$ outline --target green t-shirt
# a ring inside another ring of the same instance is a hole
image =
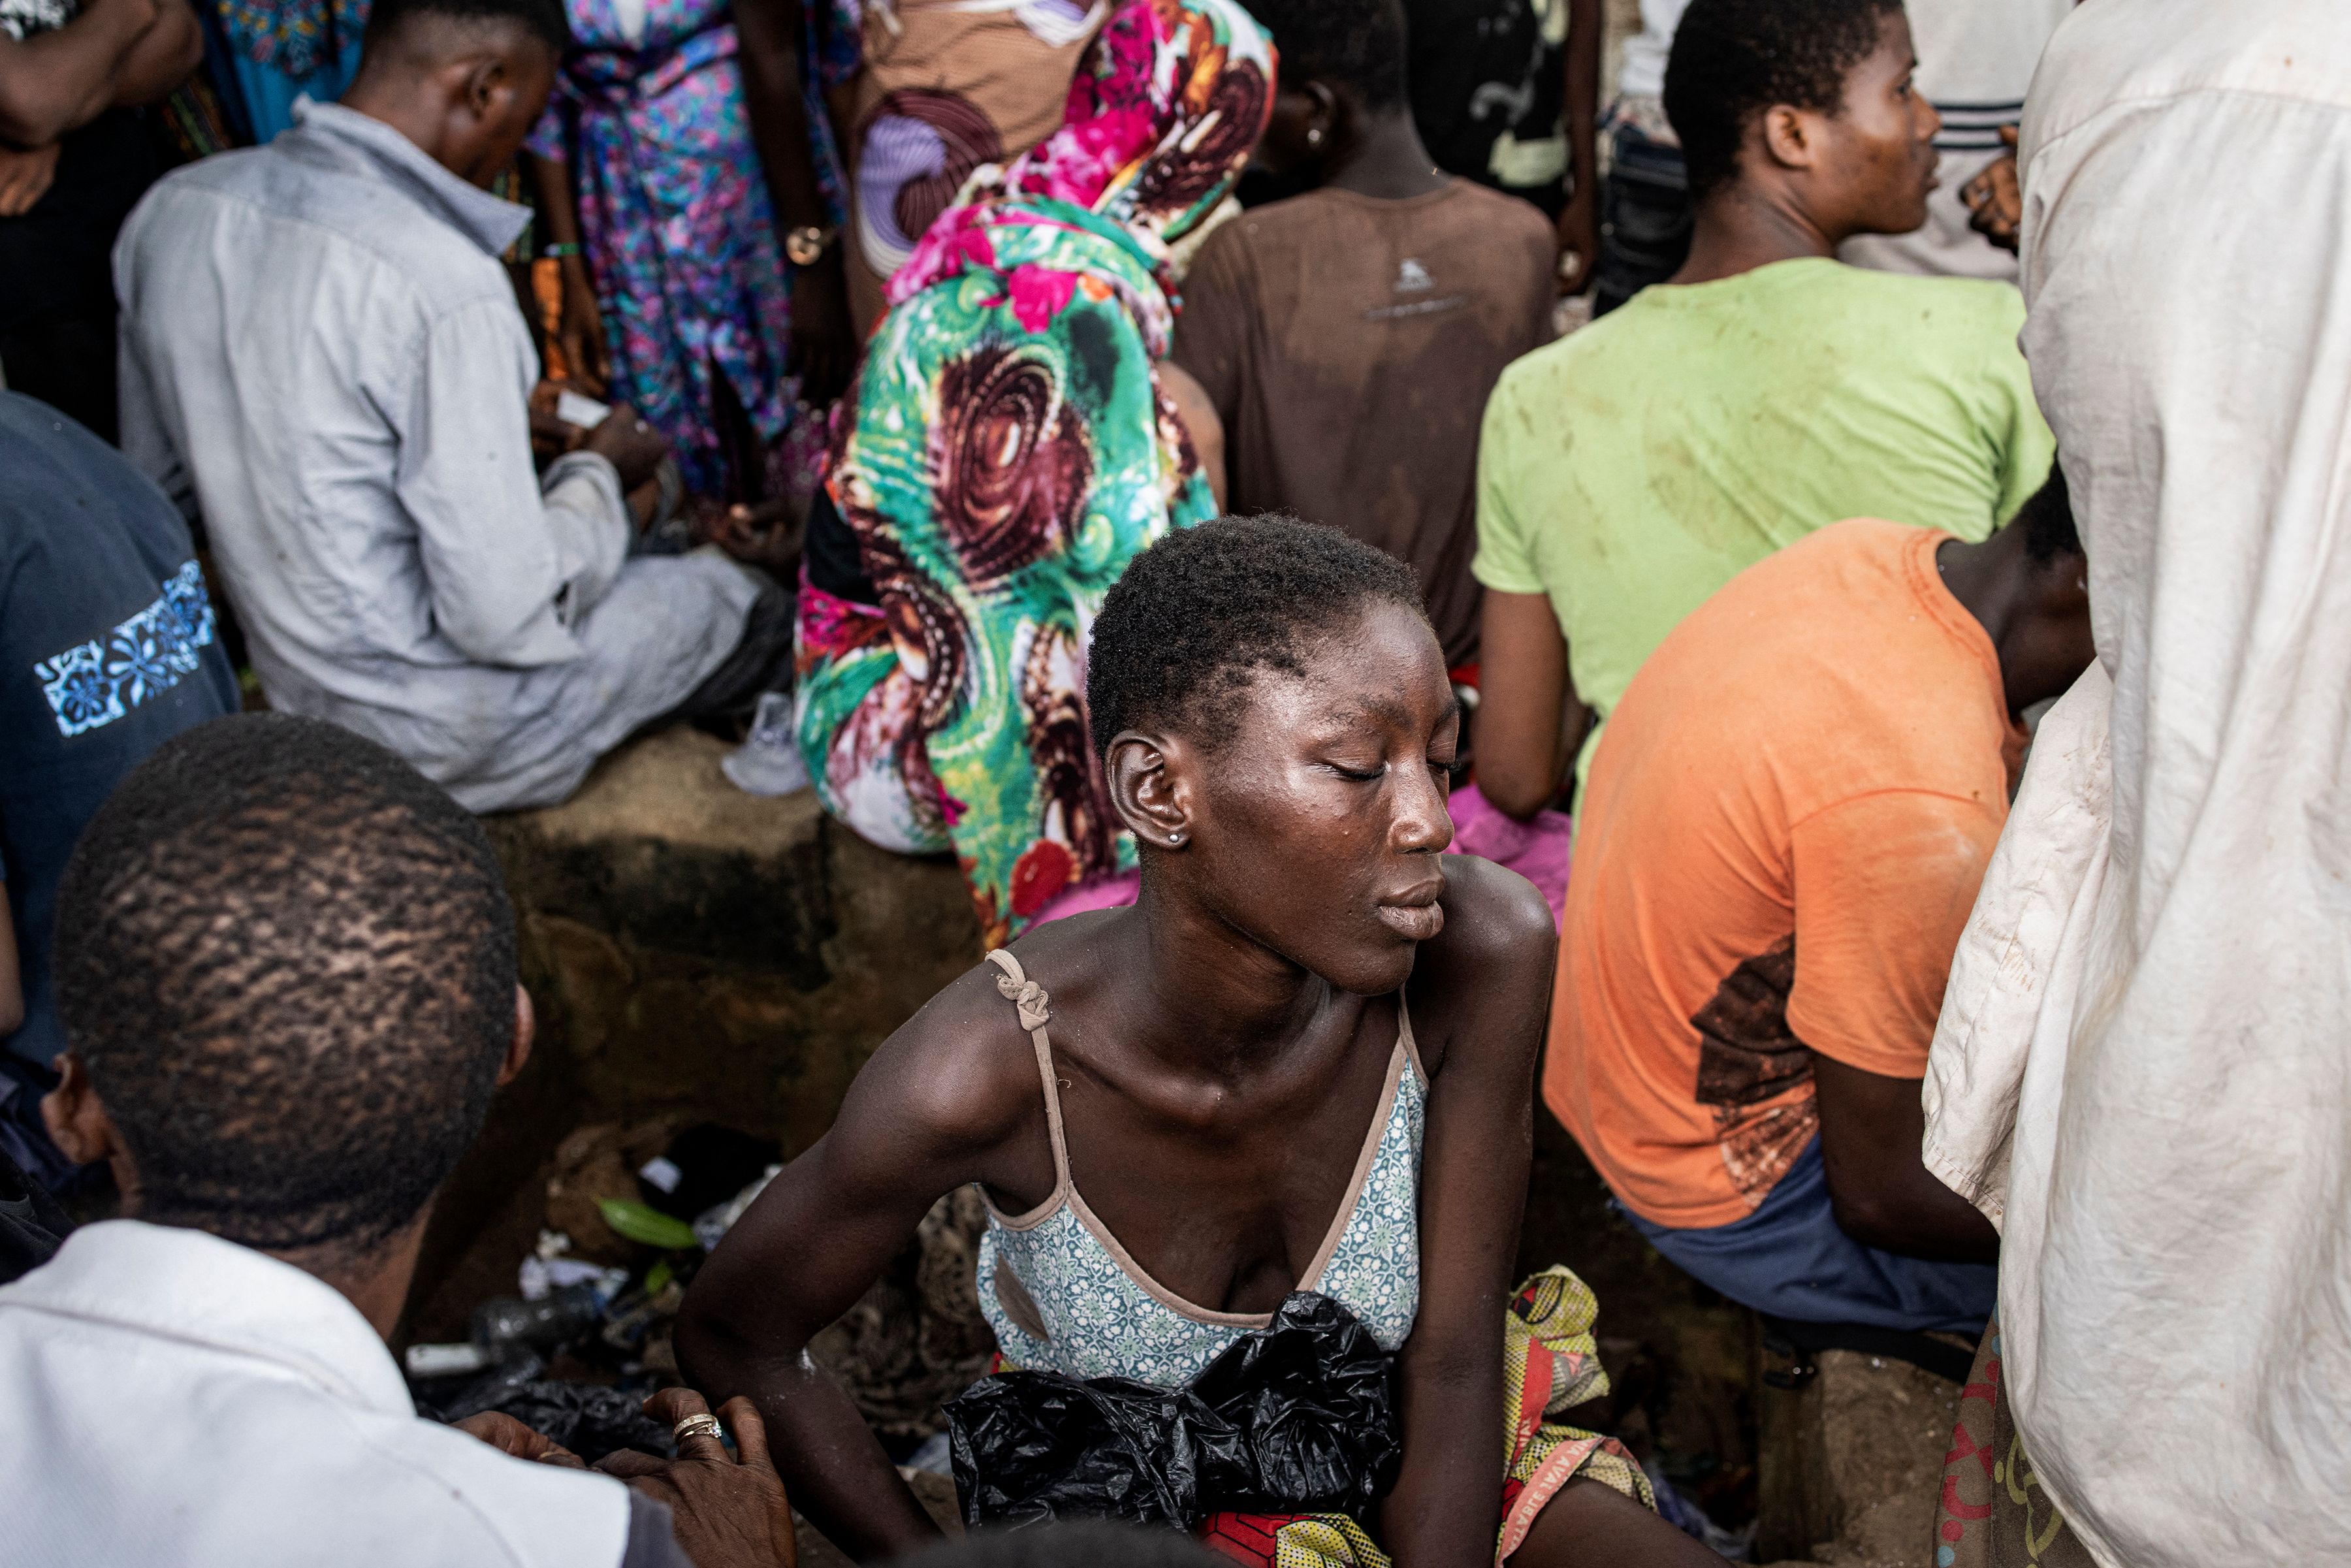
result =
[[[1647,656],[1682,618],[1750,563],[1829,523],[1865,516],[1942,529],[1974,542],[2005,522],[2044,481],[2055,449],[2015,340],[2025,318],[2021,294],[2008,284],[1886,274],[1806,257],[1696,286],[1653,286],[1592,326],[1513,362],[1490,395],[1480,433],[1476,578],[1493,591],[1547,594],[1565,635],[1575,691],[1605,718]]]

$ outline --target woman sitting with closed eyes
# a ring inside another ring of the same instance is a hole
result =
[[[1447,855],[1447,788],[1461,714],[1408,570],[1335,531],[1279,518],[1223,519],[1168,536],[1136,559],[1101,609],[1087,681],[1093,756],[1142,861],[1140,902],[1041,925],[947,988],[885,1043],[856,1080],[834,1128],[772,1182],[695,1281],[676,1335],[683,1369],[715,1402],[747,1394],[759,1403],[798,1507],[843,1546],[867,1561],[916,1547],[935,1529],[843,1395],[812,1367],[803,1346],[867,1290],[942,1193],[977,1181],[990,1205],[977,1286],[1011,1375],[957,1401],[957,1471],[967,1519],[1038,1517],[1005,1508],[1007,1466],[1066,1465],[1099,1495],[1184,1497],[1158,1512],[1243,1562],[1423,1567],[1719,1563],[1654,1513],[1641,1472],[1611,1440],[1545,1418],[1606,1391],[1593,1349],[1591,1293],[1562,1268],[1510,1289],[1531,1158],[1532,1070],[1544,1029],[1555,942],[1548,908],[1528,883],[1486,862]],[[1231,1410],[1252,1342],[1320,1334],[1317,1367],[1373,1364],[1374,1411],[1320,1449],[1358,1507],[1265,1493],[1270,1461],[1243,1495],[1217,1495],[1200,1448],[1040,1457],[1002,1441],[1026,1399],[1060,1411],[1166,1390],[1165,1408]]]

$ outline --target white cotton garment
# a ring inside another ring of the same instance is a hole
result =
[[[2107,1568],[2228,1568],[2351,1561],[2351,5],[2329,0],[2093,0],[2060,26],[2032,84],[2023,126],[2025,350],[2060,448],[2087,552],[2099,663],[2048,717],[1954,967],[1926,1082],[1928,1165],[2001,1223],[2003,1381],[2033,1468],[2085,1544]]]
[[[1625,39],[1617,90],[1623,95],[1655,98],[1661,95],[1673,38],[1689,0],[1639,0],[1641,29]]]
[[[0,1290],[0,1494],[6,1499],[0,1565],[26,1568],[652,1568],[682,1563],[661,1527],[640,1552],[631,1491],[611,1476],[513,1458],[460,1430],[421,1417],[386,1343],[349,1299],[314,1276],[261,1252],[194,1229],[110,1219],[76,1229],[51,1261]]]

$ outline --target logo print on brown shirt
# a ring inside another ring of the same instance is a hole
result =
[[[1788,1027],[1785,1009],[1794,974],[1794,941],[1792,935],[1765,953],[1739,964],[1690,1021],[1701,1040],[1694,1094],[1698,1103],[1712,1110],[1727,1172],[1743,1195],[1760,1200],[1787,1171],[1818,1129],[1809,1052]]]

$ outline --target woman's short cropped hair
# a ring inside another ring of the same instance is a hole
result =
[[[1322,638],[1344,627],[1367,601],[1389,601],[1426,614],[1411,569],[1339,530],[1282,516],[1221,518],[1167,535],[1136,558],[1108,594],[1092,630],[1088,673],[1088,702],[1093,743],[1100,753],[1122,732],[1164,725],[1212,743],[1233,731],[1253,678],[1262,670],[1302,674],[1308,652]]]

